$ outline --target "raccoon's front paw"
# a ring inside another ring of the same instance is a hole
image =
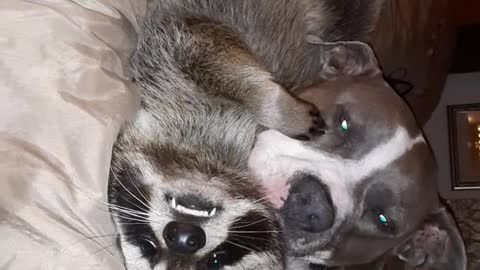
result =
[[[311,104],[297,99],[295,99],[295,103],[282,111],[281,119],[281,123],[277,129],[278,130],[286,135],[299,140],[309,140],[313,138],[324,134],[325,127],[325,123],[318,108]]]
[[[300,114],[305,114],[304,111],[306,111],[306,115],[302,116],[303,122],[301,119],[298,123],[298,126],[296,130],[296,134],[290,136],[293,138],[300,140],[309,140],[313,138],[325,134],[325,123],[318,108],[313,105],[309,103],[302,102],[304,108],[300,112]]]

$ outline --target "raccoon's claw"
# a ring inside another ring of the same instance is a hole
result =
[[[313,107],[309,112],[311,119],[312,120],[311,125],[306,132],[298,135],[292,136],[292,138],[299,140],[305,141],[313,139],[315,137],[323,135],[325,132],[325,123],[320,113],[317,108]]]
[[[312,117],[313,122],[313,126],[309,129],[309,133],[310,133],[315,136],[319,135],[323,135],[325,132],[325,127],[326,125],[320,113],[317,108],[315,108],[309,112]]]
[[[318,108],[312,104],[285,94],[282,101],[277,104],[277,110],[267,110],[260,114],[259,123],[266,127],[276,130],[292,138],[300,140],[309,140],[324,133],[325,124]]]

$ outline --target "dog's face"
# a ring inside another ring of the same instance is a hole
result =
[[[112,169],[110,174],[109,195],[110,210],[118,233],[118,242],[124,258],[126,268],[130,270],[171,269],[185,270],[196,269],[204,270],[235,269],[284,269],[284,259],[280,235],[280,227],[271,208],[264,200],[259,187],[248,174],[223,167],[198,155],[180,147],[151,144],[146,143],[148,139],[138,141],[139,132],[132,132],[127,130],[116,144],[113,154]]]
[[[353,42],[330,46],[326,52],[324,72],[322,76],[327,81],[298,92],[298,96],[316,105],[321,111],[327,126],[325,134],[311,141],[297,141],[271,130],[260,133],[250,160],[250,167],[262,180],[269,193],[269,199],[279,210],[291,255],[308,263],[341,266],[367,264],[385,255],[394,253],[414,266],[433,266],[437,269],[465,269],[465,257],[463,244],[456,227],[447,213],[439,207],[436,188],[434,159],[408,107],[383,80],[371,49],[365,44]]]

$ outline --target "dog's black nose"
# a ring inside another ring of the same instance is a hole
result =
[[[308,232],[315,233],[322,232],[332,227],[334,219],[334,210],[328,189],[315,176],[309,175],[302,175],[300,179],[294,183],[290,189],[290,193],[284,206],[281,210],[281,213],[284,219],[285,225],[293,229],[297,229]]]
[[[205,246],[206,242],[206,236],[204,230],[200,227],[188,223],[174,222],[169,222],[166,226],[163,232],[163,237],[169,250],[172,252],[180,254],[192,254],[200,249]]]

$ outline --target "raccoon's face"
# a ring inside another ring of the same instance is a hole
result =
[[[284,264],[278,224],[272,211],[264,199],[260,189],[251,178],[226,169],[216,168],[188,158],[170,160],[167,164],[143,153],[128,154],[115,148],[109,186],[109,197],[110,209],[118,235],[118,243],[124,257],[125,264],[128,270],[191,269],[207,270],[212,269],[284,269]],[[166,153],[157,152],[161,155]]]

